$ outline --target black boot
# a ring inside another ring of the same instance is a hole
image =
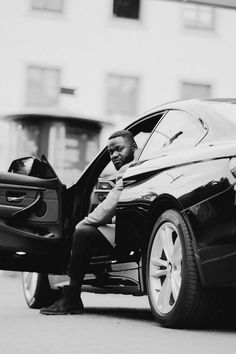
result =
[[[58,315],[77,314],[81,314],[84,312],[84,308],[78,289],[70,286],[65,286],[63,289],[61,297],[54,303],[48,307],[42,308],[40,311],[41,314],[50,315]]]

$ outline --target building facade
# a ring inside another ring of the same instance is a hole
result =
[[[236,42],[233,37],[236,30],[236,11],[232,10],[161,0],[0,0],[0,42],[1,54],[0,77],[0,114],[16,112],[25,109],[32,110],[36,108],[67,110],[71,114],[89,117],[93,119],[110,122],[109,128],[103,129],[100,140],[102,145],[110,131],[126,125],[138,115],[152,107],[170,100],[193,97],[235,97],[236,87],[234,76],[236,57]]]

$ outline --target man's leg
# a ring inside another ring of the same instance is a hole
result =
[[[85,274],[86,274],[91,257],[101,255],[112,254],[113,248],[109,242],[95,226],[86,226],[81,226],[75,231],[73,239],[72,252],[69,267],[70,285],[76,287],[80,291]]]
[[[64,290],[60,299],[50,306],[46,308],[41,309],[39,313],[51,315],[83,313],[83,305],[80,296],[81,288],[84,277],[87,271],[90,260],[92,256],[107,254],[111,254],[113,249],[111,245],[95,226],[79,226],[73,236],[72,252],[69,267],[70,284]]]

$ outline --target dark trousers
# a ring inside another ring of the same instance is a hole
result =
[[[70,285],[75,286],[80,289],[85,275],[88,269],[88,267],[91,257],[101,255],[112,254],[113,248],[107,239],[103,235],[95,226],[86,225],[84,226],[79,226],[76,230],[73,236],[72,252],[69,267]]]

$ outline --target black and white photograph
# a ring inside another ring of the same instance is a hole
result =
[[[4,354],[79,354],[141,354],[145,353],[186,354],[232,354],[236,346],[236,42],[236,0],[0,0],[0,304],[0,352]]]

